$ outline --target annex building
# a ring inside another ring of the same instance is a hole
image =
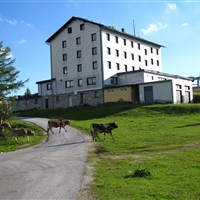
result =
[[[157,102],[180,103],[187,103],[191,102],[193,97],[192,86],[192,80],[189,78],[169,74],[162,72],[162,61],[161,50],[163,46],[155,43],[135,36],[131,34],[126,33],[125,29],[117,30],[112,26],[108,26],[81,18],[77,17],[73,17],[45,41],[50,46],[51,69],[51,77],[46,80],[37,81],[38,88],[39,108],[44,109],[64,108],[86,104],[91,105],[101,104],[105,102],[124,101],[129,101],[139,103],[152,103]]]

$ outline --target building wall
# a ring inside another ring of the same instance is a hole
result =
[[[93,90],[89,91],[74,93],[69,93],[54,95],[50,95],[42,96],[41,104],[41,108],[44,109],[48,109],[65,108],[83,105],[88,105],[93,106],[98,105],[103,103],[103,90]],[[48,107],[47,105],[48,103]]]
[[[131,71],[142,69],[146,69],[158,71],[162,71],[161,48],[159,47],[140,40],[134,37],[131,37],[122,33],[115,32],[111,30],[102,30],[102,47],[103,63],[103,67],[104,85],[112,85],[110,77],[114,76],[118,73],[122,72]],[[116,42],[116,37],[118,38],[118,42]],[[118,51],[118,57],[116,51]],[[140,56],[140,61],[139,59]],[[118,63],[118,68],[117,66]]]
[[[16,99],[16,103],[13,109],[15,110],[13,111],[22,111],[36,109],[41,109],[41,97],[38,96],[34,98],[31,97],[31,98],[26,97],[28,98],[20,98]]]
[[[102,88],[101,58],[100,33],[99,27],[89,23],[77,20],[72,23],[51,41],[50,45],[51,47],[51,64],[52,78],[56,79],[55,85],[55,89],[54,94],[70,93],[76,91],[83,91]],[[87,78],[91,77],[95,77],[95,83],[91,85],[87,84]],[[66,87],[66,81],[73,81],[72,87]],[[94,32],[96,35],[96,40],[92,42],[91,36]],[[97,48],[97,54],[95,55],[92,54],[92,48]],[[81,71],[76,70],[79,64],[83,65]],[[82,86],[78,86],[78,79],[82,79]],[[80,30],[80,25],[84,23],[85,27],[84,30]],[[81,58],[77,58],[77,53],[79,50],[81,53]],[[93,69],[93,62],[97,62],[97,68]],[[67,55],[67,60],[64,62],[63,58],[64,53]],[[63,74],[63,68],[67,67],[67,72]],[[68,28],[72,28],[72,33],[68,33]],[[66,47],[63,47],[62,44],[66,40]],[[77,38],[81,41],[77,45]]]
[[[104,89],[104,103],[110,102],[125,101],[130,101],[131,103],[132,99],[131,86],[123,86],[125,87],[120,87],[110,88]]]
[[[161,81],[159,82],[152,82],[146,83],[139,85],[140,102],[143,103],[147,103],[145,99],[145,88],[148,87],[152,87],[153,94],[153,101],[152,103],[158,102],[162,103],[163,102],[172,103],[173,101],[173,94],[172,81]]]

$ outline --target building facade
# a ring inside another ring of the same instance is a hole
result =
[[[50,45],[51,69],[51,79],[37,82],[38,86],[38,92],[42,99],[42,108],[50,108],[67,107],[85,104],[94,105],[100,104],[104,102],[104,94],[103,89],[107,87],[116,86],[120,86],[119,73],[125,73],[132,72],[144,69],[149,70],[162,72],[162,68],[161,51],[162,45],[157,44],[134,36],[128,33],[123,29],[119,31],[112,27],[93,22],[82,18],[73,17],[66,23],[49,38],[45,41]]]
[[[39,81],[37,82],[38,88],[38,94],[23,97],[21,96],[16,99],[17,104],[14,109],[17,110],[40,109],[49,109],[64,108],[82,105],[97,105],[105,102],[128,101],[136,103],[152,103],[156,102],[179,103],[189,103],[193,101],[192,79],[175,75],[168,74],[162,72],[162,60],[161,51],[163,46],[127,33],[125,29],[117,30],[112,26],[108,26],[81,18],[77,17],[72,17],[45,42],[50,46],[51,69],[51,75],[50,79]]]

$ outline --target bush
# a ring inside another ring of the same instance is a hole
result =
[[[194,92],[193,95],[193,103],[200,103],[200,92]]]

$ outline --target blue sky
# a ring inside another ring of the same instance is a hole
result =
[[[200,41],[199,37],[200,33],[200,1],[194,1],[190,0],[184,1],[155,1],[115,0],[71,0],[65,1],[59,0],[55,1],[51,0],[0,0],[0,41],[3,41],[3,45],[11,47],[13,59],[16,59],[14,65],[16,69],[20,71],[18,79],[23,80],[29,79],[28,83],[16,93],[12,95],[23,95],[28,87],[32,94],[37,92],[37,86],[36,82],[39,81],[50,79],[50,48],[45,42],[48,38],[73,16],[84,18],[99,23],[109,26],[114,25],[116,29],[125,28],[126,32],[133,34],[133,19],[135,23],[135,32],[137,36],[165,46],[162,50],[162,56],[163,72],[185,76],[200,76]]]

